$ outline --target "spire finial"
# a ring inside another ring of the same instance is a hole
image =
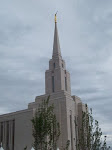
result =
[[[55,23],[57,23],[57,11],[55,14]]]

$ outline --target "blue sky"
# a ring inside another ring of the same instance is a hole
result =
[[[54,15],[57,10],[58,12],[58,26],[61,50],[64,59],[71,76],[72,95],[76,95],[80,97],[84,103],[86,103],[93,108],[94,118],[98,120],[104,134],[108,136],[108,141],[112,146],[112,90],[112,66],[112,26],[112,0],[48,0],[16,0],[18,1],[12,0],[8,1],[2,0],[0,2],[0,114],[11,112],[27,108],[27,103],[34,101],[35,97],[38,95],[44,94],[45,88],[44,74],[46,69],[48,69],[48,62],[52,55],[54,27]]]

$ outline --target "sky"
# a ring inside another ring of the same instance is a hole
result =
[[[45,72],[48,68],[48,63],[52,56],[54,29],[54,15],[58,10],[58,28],[61,50],[62,56],[66,63],[67,69],[71,75],[71,81],[72,95],[77,95],[82,99],[83,103],[87,103],[89,107],[93,109],[94,118],[99,121],[99,123],[104,135],[107,135],[108,144],[112,146],[112,72],[112,33],[112,0],[41,0],[12,0],[8,1],[4,0],[0,0],[0,114],[8,113],[19,110],[26,109],[28,104],[29,103],[34,101],[36,96],[41,95],[45,93]]]

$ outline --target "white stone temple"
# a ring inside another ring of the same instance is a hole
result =
[[[85,105],[82,102],[80,98],[74,95],[71,95],[71,91],[70,74],[66,69],[66,65],[65,62],[62,57],[60,47],[59,38],[58,33],[56,15],[55,17],[55,21],[54,40],[52,57],[49,61],[49,66],[48,70],[45,71],[45,94],[44,94],[40,96],[36,96],[35,101],[28,104],[28,108],[24,110],[20,111],[17,111],[12,113],[0,115],[0,144],[2,141],[4,150],[23,150],[27,145],[27,150],[31,150],[32,146],[33,139],[32,134],[32,125],[31,120],[33,116],[35,111],[38,107],[42,100],[47,98],[50,94],[50,102],[55,104],[54,105],[55,109],[55,113],[60,124],[60,126],[61,134],[58,143],[59,150],[60,149],[66,145],[67,140],[70,140],[70,145],[69,150],[76,150],[77,139],[78,139],[80,135],[80,131],[82,111],[83,110],[85,109]]]

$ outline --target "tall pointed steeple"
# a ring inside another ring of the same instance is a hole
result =
[[[70,76],[69,72],[66,70],[66,66],[65,62],[62,58],[60,49],[60,45],[59,41],[57,25],[57,18],[55,13],[55,24],[54,37],[54,41],[53,50],[52,59],[50,59],[49,64],[49,68],[50,69],[46,70],[45,75],[45,88],[46,94],[52,94],[58,92],[65,91],[69,93],[70,95],[71,93]]]
[[[51,56],[56,57],[60,57],[61,55],[60,46],[58,33],[57,24],[57,17],[55,13],[55,24],[54,37],[53,50],[53,55]]]

